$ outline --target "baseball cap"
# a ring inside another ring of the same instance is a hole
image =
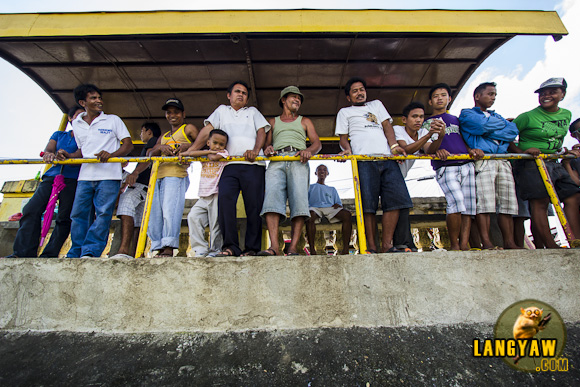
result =
[[[299,95],[301,98],[301,102],[303,102],[304,98],[304,96],[300,91],[298,87],[294,86],[288,86],[282,90],[280,94],[279,103],[280,107],[284,106],[283,105],[282,102],[282,98],[291,93]]]
[[[542,83],[539,88],[534,92],[537,93],[546,88],[559,87],[565,89],[567,88],[567,84],[564,78],[562,77],[557,77],[555,78],[551,78]]]
[[[182,101],[176,98],[168,98],[162,108],[162,110],[166,110],[171,106],[175,107],[183,111],[184,111],[184,107]]]

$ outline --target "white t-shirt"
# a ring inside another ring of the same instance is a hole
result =
[[[362,106],[352,106],[340,109],[337,116],[335,135],[348,134],[350,138],[350,143],[353,154],[381,154],[390,155],[391,151],[383,130],[382,123],[386,120],[392,121],[391,117],[380,100],[373,100]]]
[[[228,135],[228,142],[226,148],[228,152],[231,156],[242,156],[246,151],[254,148],[256,142],[257,132],[260,128],[265,128],[265,132],[270,131],[270,125],[261,113],[254,107],[246,107],[236,110],[228,105],[220,105],[204,122],[204,126],[210,123],[216,129],[224,130]],[[236,162],[230,162],[230,164],[250,164],[265,165],[265,161],[251,163],[246,161],[240,161]],[[264,155],[261,149],[259,155]]]
[[[397,125],[393,127],[395,134],[396,140],[399,141],[399,140],[404,141],[407,145],[411,144],[415,142],[409,135],[406,131],[404,126]],[[407,160],[400,164],[399,164],[403,177],[406,178],[408,172],[414,164],[416,160]],[[419,154],[421,150],[417,150],[414,154]]]
[[[121,119],[115,115],[108,115],[102,112],[99,116],[94,119],[90,125],[82,119],[87,113],[83,111],[72,123],[75,139],[84,158],[95,158],[95,154],[103,150],[112,153],[120,148],[120,140],[131,137],[127,128]],[[122,180],[122,168],[121,163],[99,163],[97,164],[82,164],[78,180],[85,181]]]

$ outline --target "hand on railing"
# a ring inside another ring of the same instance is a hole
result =
[[[478,149],[474,148],[476,149],[472,149],[469,151],[469,155],[475,160],[479,160],[481,159],[485,156],[484,152],[480,149]]]
[[[528,148],[528,149],[524,151],[524,153],[529,154],[535,157],[539,156],[541,153],[541,151],[537,148]]]
[[[269,157],[277,155],[277,153],[274,149],[272,145],[269,145],[269,146],[265,148],[264,153],[265,156]]]
[[[306,150],[301,150],[294,155],[300,157],[300,162],[303,163],[307,163],[309,159],[313,156],[311,152]]]

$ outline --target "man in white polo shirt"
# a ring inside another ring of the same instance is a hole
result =
[[[122,177],[122,168],[119,163],[92,163],[82,165],[78,179],[78,183],[71,215],[72,224],[71,229],[71,237],[72,245],[67,255],[68,258],[85,257],[100,257],[107,243],[110,224]],[[125,156],[131,152],[133,148],[131,137],[124,123],[118,116],[104,114],[103,109],[103,102],[100,90],[96,86],[89,84],[81,84],[75,88],[74,93],[75,101],[85,109],[72,123],[75,138],[79,149],[72,154],[60,149],[56,157],[60,160],[68,158],[96,158],[102,162],[106,162],[109,158]]]
[[[270,125],[260,112],[254,107],[247,107],[249,92],[248,85],[242,81],[235,81],[228,87],[227,94],[230,105],[220,105],[204,122],[204,126],[190,149],[199,150],[206,144],[210,132],[214,129],[220,129],[226,132],[229,138],[226,148],[230,156],[243,156],[247,161],[229,162],[224,169],[219,183],[218,204],[218,215],[219,225],[224,238],[223,249],[219,256],[256,255],[261,249],[262,220],[260,214],[264,198],[265,186],[265,161],[255,162],[256,157],[263,154],[262,150],[266,137],[266,132],[270,130]],[[240,190],[243,196],[247,222],[244,252],[239,245],[236,206]]]

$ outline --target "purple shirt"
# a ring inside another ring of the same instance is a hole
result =
[[[439,149],[445,149],[451,154],[464,154],[468,153],[467,147],[460,133],[460,125],[457,117],[447,113],[432,116],[427,120],[425,121],[421,130],[429,131],[430,123],[433,119],[440,118],[446,123],[446,134],[440,145]],[[432,160],[431,164],[435,170],[443,166],[458,165],[464,164],[471,161],[465,160],[452,160],[448,161]],[[439,138],[437,134],[432,137],[432,141],[436,141]],[[418,136],[422,136],[421,131]]]

